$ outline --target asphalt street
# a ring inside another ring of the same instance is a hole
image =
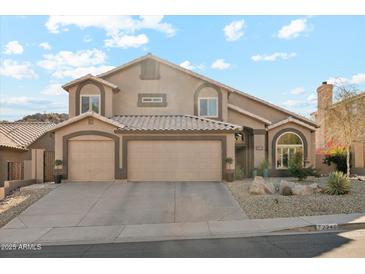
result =
[[[0,250],[0,257],[90,257],[95,258],[102,257],[125,258],[258,258],[288,258],[292,257],[297,258],[326,257],[365,257],[365,232],[361,230],[356,231],[340,233],[339,232],[289,235],[279,236],[278,235],[240,238],[211,239],[191,240],[182,240],[151,242],[80,245],[48,246],[44,246],[39,250]]]

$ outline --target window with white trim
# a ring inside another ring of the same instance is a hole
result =
[[[100,114],[100,95],[81,95],[80,100],[80,105],[81,113],[84,113],[89,111],[93,111]]]
[[[217,118],[218,116],[218,99],[214,97],[205,98],[201,97],[203,98],[199,98],[199,116],[209,117],[213,118]]]
[[[303,156],[303,141],[300,136],[293,132],[286,132],[279,136],[277,140],[276,145],[276,168],[279,169],[286,169],[290,166],[289,165],[290,160],[294,157],[296,153],[301,153]],[[303,157],[303,163],[304,161],[304,155]]]
[[[141,98],[141,102],[144,103],[163,103],[163,98],[161,97],[152,97],[144,96]]]

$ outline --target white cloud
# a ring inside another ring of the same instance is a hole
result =
[[[41,93],[45,95],[54,96],[65,95],[66,93],[67,92],[63,89],[62,88],[62,84],[58,83],[50,83]]]
[[[302,102],[303,101],[290,99],[285,101],[281,104],[285,107],[292,107],[297,106],[302,104]]]
[[[301,94],[305,92],[305,89],[302,87],[298,87],[296,88],[292,88],[294,89],[290,90],[290,94],[297,95]]]
[[[19,63],[16,61],[10,59],[6,59],[1,63],[0,68],[0,75],[6,76],[8,77],[12,77],[19,80],[26,78],[34,79],[38,77],[38,76],[32,68],[32,64],[28,62],[25,62]]]
[[[278,32],[277,36],[282,39],[292,39],[300,36],[301,34],[309,32],[311,29],[306,18],[302,18],[304,19],[298,19],[292,20],[289,24],[282,27]]]
[[[175,36],[176,30],[170,23],[163,22],[163,16],[140,16],[136,18],[131,16],[50,16],[46,24],[48,30],[53,33],[57,33],[61,31],[67,30],[67,26],[73,25],[83,29],[91,27],[103,29],[109,38],[104,41],[106,46],[126,48],[129,47],[137,47],[148,43],[148,37],[144,34],[134,34],[138,31],[149,29],[155,30],[164,33],[167,37]]]
[[[113,35],[111,39],[106,39],[104,44],[108,47],[117,47],[126,49],[127,48],[137,48],[148,43],[148,37],[144,34],[140,34],[135,36],[133,35],[124,35],[120,36],[116,35]]]
[[[51,72],[53,77],[57,79],[68,78],[77,78],[85,75],[89,73],[96,75],[114,68],[114,66],[109,66],[104,64],[106,61],[106,55],[103,51],[96,49],[92,49],[88,50],[81,50],[76,52],[68,51],[61,51],[55,54],[47,54],[43,55],[43,59],[38,62],[37,65]]]
[[[238,21],[234,21],[224,27],[224,32],[226,40],[227,41],[235,41],[241,38],[244,34],[243,30],[245,26],[245,24],[244,20],[240,20]]]
[[[211,68],[220,70],[224,70],[230,68],[231,66],[232,65],[228,63],[223,59],[218,59],[216,60],[212,63]]]
[[[52,76],[57,79],[67,78],[69,77],[74,79],[85,75],[89,73],[96,75],[105,72],[114,68],[116,67],[112,66],[102,65],[100,66],[81,67],[73,68],[65,68],[57,70],[56,71],[52,73]]]
[[[39,48],[40,47],[45,50],[51,50],[52,49],[51,45],[47,42],[43,42],[39,44]]]
[[[40,105],[46,104],[50,103],[50,101],[42,99],[29,97],[25,96],[21,96],[17,97],[9,97],[0,99],[0,104],[15,106],[24,106],[33,104]]]
[[[279,52],[275,52],[275,53],[268,55],[255,55],[251,57],[252,60],[256,62],[263,61],[268,61],[272,62],[280,59],[283,60],[287,60],[291,58],[296,57],[296,53],[289,53]]]
[[[306,99],[309,105],[310,104],[316,104],[317,102],[317,95],[315,94],[310,94]]]
[[[326,81],[331,84],[342,85],[352,84],[353,85],[360,85],[365,84],[365,73],[357,73],[350,78],[340,77],[331,77]]]
[[[186,60],[187,61],[183,61],[180,65],[182,67],[186,69],[192,70],[196,69],[196,66],[191,63],[190,61]]]
[[[76,52],[66,51],[61,51],[56,54],[49,54],[43,55],[43,60],[39,61],[38,65],[45,69],[50,70],[56,69],[64,67],[80,67],[84,66],[95,65],[104,63],[106,59],[106,55],[103,51],[96,49],[92,49],[90,50],[81,50]]]
[[[205,70],[206,68],[207,67],[203,64],[194,64],[192,63],[188,60],[181,62],[180,65],[180,66],[186,69],[193,70]]]
[[[23,46],[17,41],[15,40],[16,41],[11,41],[7,43],[4,47],[4,49],[3,53],[8,55],[15,54],[22,54],[24,50]]]

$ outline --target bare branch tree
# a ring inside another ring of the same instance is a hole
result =
[[[351,144],[354,142],[363,142],[365,135],[365,93],[360,93],[356,86],[342,85],[335,85],[335,103],[327,109],[326,116],[326,126],[327,136],[329,136],[336,145],[344,146],[347,153],[347,176],[350,176],[350,156]]]

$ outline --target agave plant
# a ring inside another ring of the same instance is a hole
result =
[[[350,189],[350,183],[348,177],[343,173],[339,171],[335,171],[330,174],[326,185],[324,189],[325,193],[332,195],[343,195],[348,193]]]

